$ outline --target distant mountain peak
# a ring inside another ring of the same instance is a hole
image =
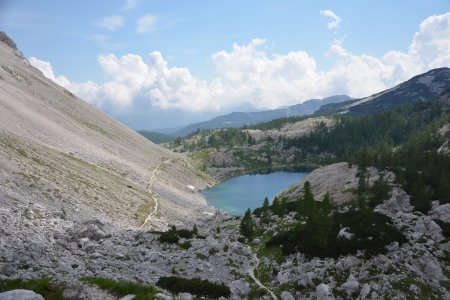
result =
[[[251,112],[234,112],[213,118],[207,121],[191,124],[170,134],[174,136],[185,136],[199,129],[211,129],[232,127],[235,128],[270,121],[275,119],[288,117],[309,115],[314,113],[321,105],[329,103],[337,103],[351,99],[351,97],[344,95],[336,95],[321,99],[311,99],[295,105],[281,107],[277,109]]]
[[[15,50],[18,50],[17,45],[15,43],[5,32],[1,31],[0,32],[0,41],[5,44],[9,46],[11,48]]]
[[[362,115],[372,114],[392,109],[402,104],[415,102],[421,100],[426,100],[436,98],[445,90],[450,86],[450,68],[437,68],[422,74],[417,75],[406,81],[394,87],[367,97],[346,101],[341,103],[327,104],[323,105],[315,114],[320,115],[339,114]]]

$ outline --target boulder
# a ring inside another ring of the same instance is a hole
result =
[[[250,288],[248,283],[241,279],[240,280],[236,280],[230,283],[229,286],[230,289],[232,294],[238,296],[245,298],[249,293],[250,292]]]
[[[101,221],[97,219],[92,219],[94,220],[89,220],[84,222],[78,226],[74,231],[72,235],[74,240],[76,241],[87,238],[91,240],[97,241],[103,239],[108,238],[112,236],[110,232],[106,228],[106,224]]]
[[[174,299],[172,297],[162,293],[157,293],[154,297],[154,299],[159,300],[170,300]]]
[[[367,299],[367,298],[369,295],[371,291],[371,288],[369,284],[365,283],[362,288],[359,296],[358,299],[362,300]]]
[[[295,299],[291,293],[287,291],[283,291],[281,295],[281,300],[295,300]]]
[[[319,300],[333,300],[335,299],[328,285],[321,283],[316,288],[316,299]]]
[[[16,289],[18,290],[7,291],[9,292],[0,293],[0,300],[44,300],[44,298],[40,295],[32,291],[28,290],[20,289]]]
[[[409,197],[407,193],[398,187],[393,187],[390,198],[381,204],[377,206],[374,210],[385,214],[391,217],[395,217],[399,212],[405,213],[409,213],[413,211],[413,207],[410,203]]]
[[[360,285],[356,278],[352,275],[350,275],[347,280],[340,288],[340,290],[346,293],[349,298],[351,297],[351,295],[358,291]]]
[[[182,293],[178,294],[178,295],[176,299],[179,300],[191,300],[195,298],[190,294],[188,293]]]
[[[450,223],[450,203],[439,205],[439,201],[433,201],[432,204],[431,210],[429,211],[429,215],[433,218],[438,219],[442,221]]]

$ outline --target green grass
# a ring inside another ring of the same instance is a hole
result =
[[[411,275],[401,280],[397,281],[391,283],[393,288],[394,289],[400,291],[405,294],[407,299],[422,299],[440,299],[441,296],[439,292],[433,290],[432,286],[425,282],[420,281],[416,278]],[[418,288],[418,295],[410,291],[409,289],[412,284],[416,285]]]
[[[154,295],[160,292],[155,287],[131,282],[123,281],[117,281],[112,279],[99,277],[84,277],[80,280],[86,283],[95,285],[104,290],[105,290],[118,297],[122,297],[127,295],[132,294],[136,295],[135,300],[147,300],[153,299]]]
[[[46,300],[53,300],[62,299],[63,293],[64,288],[56,285],[54,283],[51,278],[38,278],[40,279],[21,280],[23,279],[4,280],[0,280],[0,292],[4,292],[17,289],[22,289],[31,290],[38,294],[42,295]]]

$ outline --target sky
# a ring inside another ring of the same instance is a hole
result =
[[[48,77],[88,102],[135,129],[174,128],[229,112],[269,109],[301,103],[309,99],[345,94],[355,98],[364,97],[394,86],[416,75],[437,67],[450,67],[450,1],[446,0],[379,0],[315,1],[295,0],[199,1],[166,0],[50,1],[0,0],[0,30],[4,30],[15,42],[27,58]]]

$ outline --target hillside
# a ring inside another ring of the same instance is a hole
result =
[[[438,68],[416,76],[407,81],[389,89],[362,99],[355,99],[336,104],[330,104],[324,105],[314,113],[317,115],[344,114],[353,115],[365,115],[372,114],[393,109],[398,106],[408,103],[412,103],[421,100],[426,100],[436,98],[445,90],[450,86],[450,68]]]
[[[190,223],[208,209],[202,196],[191,192],[187,185],[203,188],[207,184],[199,175],[198,171],[185,160],[155,145],[132,130],[122,125],[43,76],[41,72],[31,66],[16,48],[14,43],[4,33],[0,45],[0,167],[0,199],[3,209],[12,210],[30,205],[44,208],[55,214],[63,213],[68,219],[78,220],[93,217],[134,228],[139,227],[151,212],[156,211],[147,226],[162,228],[172,219]]]
[[[299,104],[277,109],[253,112],[236,112],[216,117],[210,120],[189,125],[172,133],[173,136],[185,136],[200,129],[233,128],[238,128],[247,125],[252,125],[265,122],[276,119],[290,117],[311,115],[323,105],[331,103],[338,103],[352,99],[348,96],[344,95],[337,95],[321,99],[311,99]]]

